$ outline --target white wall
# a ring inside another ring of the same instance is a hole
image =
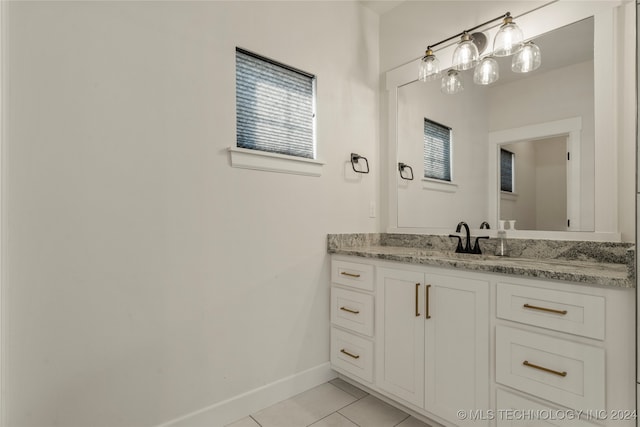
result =
[[[535,142],[536,156],[536,230],[564,230],[567,226],[567,186],[561,183],[566,183],[567,173],[566,148],[566,137],[560,137]]]
[[[326,233],[378,231],[378,218],[369,218],[369,204],[379,198],[378,123],[378,17],[355,2],[260,2],[14,2],[5,5],[5,128],[3,176],[5,212],[3,302],[4,426],[154,426],[329,361],[329,278]],[[235,144],[235,46],[240,46],[318,75],[318,153],[325,165],[320,178],[230,168],[227,148]],[[354,176],[347,162],[351,151],[369,157],[372,174]]]
[[[636,78],[636,60],[637,54],[636,37],[636,2],[627,2],[618,9],[617,19],[621,23],[619,27],[617,56],[623,65],[618,70],[617,80],[620,86],[620,93],[617,117],[618,121],[617,126],[621,143],[618,153],[618,178],[619,186],[618,190],[619,210],[618,224],[622,234],[622,240],[632,242],[636,240],[636,206],[635,202],[636,180],[631,178],[635,175],[640,180],[640,174],[637,173],[637,113],[638,106]]]

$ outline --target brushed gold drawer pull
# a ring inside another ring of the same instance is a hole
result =
[[[426,285],[426,289],[425,306],[426,313],[425,317],[426,319],[430,319],[431,318],[429,308],[429,290],[431,286],[430,284],[428,285]]]
[[[562,371],[562,372],[554,370],[540,366],[530,363],[529,362],[525,360],[522,364],[526,366],[546,372],[557,375],[562,377],[566,377],[567,376],[567,372],[566,371]]]
[[[346,307],[340,307],[340,311],[341,310],[354,314],[359,314],[359,311],[357,310],[353,310]]]
[[[360,274],[357,274],[345,272],[341,272],[341,276],[342,275],[355,278],[359,278],[360,276]]]
[[[420,316],[419,309],[419,291],[420,283],[416,283],[415,286],[415,316],[418,317]]]
[[[355,355],[349,352],[344,349],[341,349],[340,352],[346,355],[355,359],[359,359],[360,357],[359,355]]]
[[[542,311],[549,312],[562,315],[566,315],[567,314],[567,310],[559,310],[536,306],[528,304],[524,304],[523,307],[525,308],[537,310]]]

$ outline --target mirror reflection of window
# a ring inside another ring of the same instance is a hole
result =
[[[501,191],[505,192],[514,193],[514,174],[515,154],[507,150],[501,148],[500,153],[500,175]]]
[[[451,136],[452,132],[451,128],[426,118],[424,120],[424,177],[427,178],[451,182]]]

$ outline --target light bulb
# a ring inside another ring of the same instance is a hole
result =
[[[499,57],[512,55],[521,49],[524,38],[522,31],[514,22],[509,13],[503,20],[503,24],[500,28],[494,39],[494,50],[493,55]]]
[[[519,73],[525,73],[533,71],[539,68],[541,64],[541,55],[539,47],[532,42],[527,42],[519,52],[512,58],[512,71]]]
[[[440,68],[439,61],[430,48],[425,52],[425,56],[422,58],[419,69],[419,80],[423,82],[431,81],[437,79],[440,75]]]
[[[490,57],[486,57],[475,67],[473,79],[474,83],[481,85],[488,85],[493,83],[498,80],[499,76],[499,67],[498,63],[494,58]]]
[[[473,68],[477,64],[479,55],[478,49],[471,39],[468,33],[464,33],[461,38],[460,42],[456,48],[453,55],[453,68],[461,71]]]
[[[455,94],[461,92],[463,89],[463,85],[459,75],[458,71],[450,69],[447,74],[447,75],[442,78],[441,85],[441,91],[446,94]]]

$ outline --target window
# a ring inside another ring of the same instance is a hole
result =
[[[310,159],[315,159],[316,154],[315,139],[315,76],[236,47],[236,101],[237,123],[237,147]]]
[[[451,128],[440,124],[425,118],[424,121],[424,177],[451,182]]]
[[[515,154],[507,150],[500,148],[500,185],[501,191],[513,193],[514,191],[514,170]]]

